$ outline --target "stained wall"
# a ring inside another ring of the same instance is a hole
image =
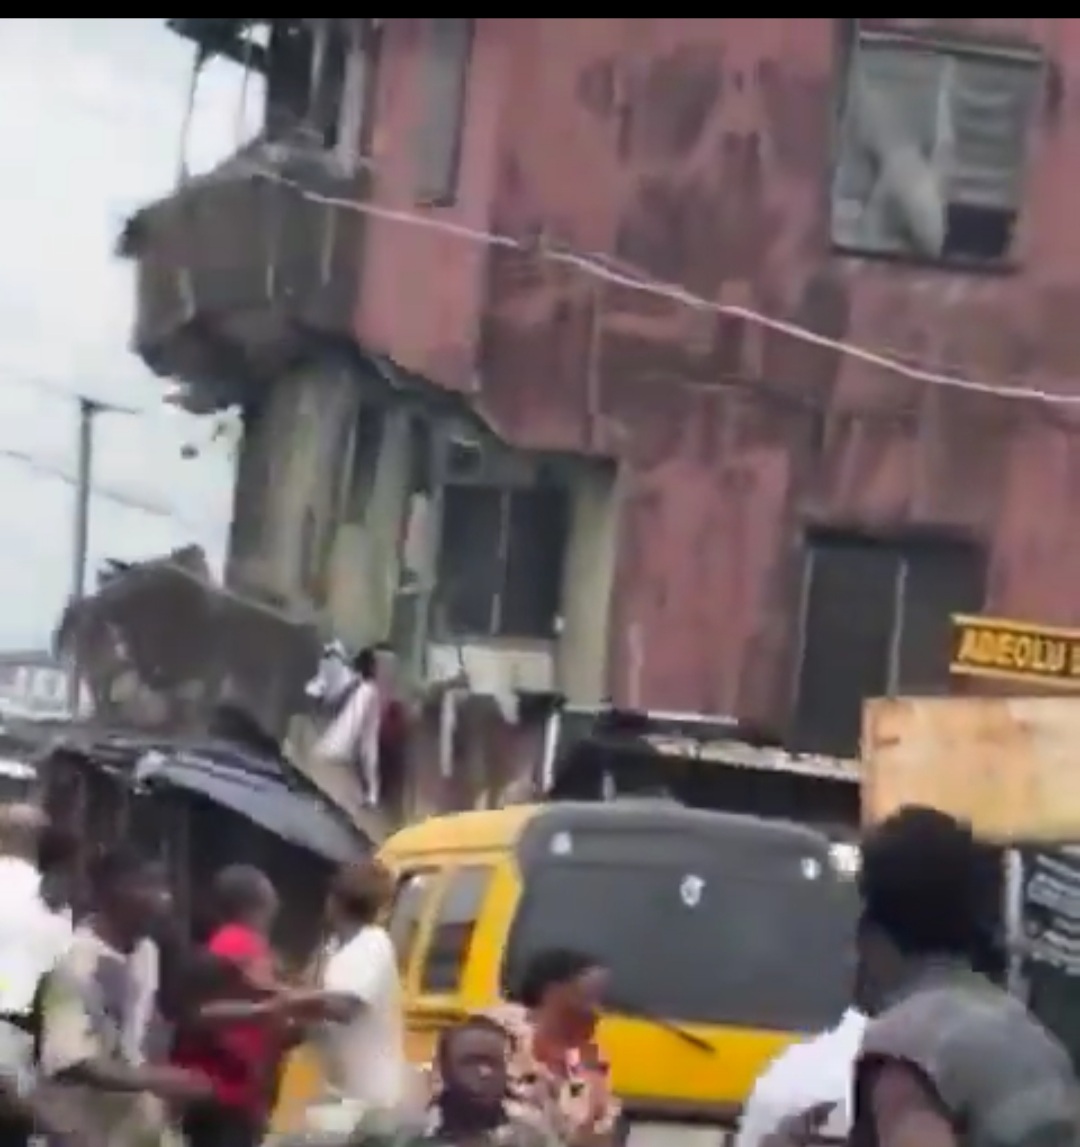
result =
[[[1032,132],[1020,236],[1010,265],[991,274],[837,256],[828,243],[828,196],[839,71],[839,21],[821,18],[477,19],[456,203],[435,209],[416,206],[410,158],[422,93],[419,20],[386,21],[374,149],[376,203],[473,230],[521,236],[526,252],[386,219],[369,219],[355,327],[362,342],[448,388],[460,390],[513,442],[608,456],[619,461],[618,559],[607,662],[614,695],[626,697],[628,667],[640,661],[634,699],[654,706],[732,711],[782,724],[788,711],[797,655],[803,530],[810,524],[835,524],[879,532],[931,526],[980,540],[990,549],[988,611],[1054,623],[1080,623],[1080,538],[1073,507],[1080,504],[1080,411],[923,384],[753,323],[601,280],[560,256],[574,252],[627,274],[674,282],[706,300],[746,308],[937,371],[977,381],[1080,396],[1080,241],[1074,201],[1080,169],[1080,18],[881,21],[951,34],[1020,38],[1043,48],[1048,64]]]

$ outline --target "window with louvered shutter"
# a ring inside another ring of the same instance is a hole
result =
[[[995,262],[1008,256],[1023,195],[1028,132],[1041,78],[1041,58],[1033,52],[948,46],[865,31],[859,35],[849,55],[832,189],[832,237],[837,247],[861,253],[898,254],[944,261]]]

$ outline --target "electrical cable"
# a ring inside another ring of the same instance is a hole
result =
[[[131,510],[151,516],[173,521],[192,532],[200,534],[219,527],[208,521],[200,525],[167,505],[95,481],[90,484],[93,496]],[[78,478],[57,464],[16,448],[0,446],[0,459],[16,462],[42,476],[59,480],[72,487],[78,486]]]
[[[157,406],[138,407],[119,403],[109,399],[65,386],[43,376],[27,374],[13,365],[0,361],[0,378],[20,384],[61,400],[76,403],[86,400],[106,411],[113,411],[131,416],[155,418],[160,419],[162,413]]]
[[[29,376],[13,367],[0,361],[0,379],[21,384],[32,390],[69,403],[90,402],[104,413],[115,413],[148,420],[158,427],[179,430],[179,425],[174,416],[163,412],[160,405],[148,406],[132,406],[119,403],[58,384],[47,378],[38,376]],[[203,449],[229,439],[231,415],[226,411],[213,416],[212,425],[201,444],[185,440],[179,447],[180,456],[186,458],[193,457]]]
[[[1062,407],[1080,406],[1080,394],[1059,393],[1026,386],[986,382],[916,365],[894,356],[850,341],[823,335],[805,326],[776,318],[751,308],[718,302],[696,294],[681,286],[655,278],[643,270],[620,261],[618,268],[599,254],[575,251],[552,242],[542,234],[536,242],[411,211],[315,192],[298,181],[263,166],[248,163],[243,167],[252,175],[286,187],[311,203],[353,211],[392,223],[419,227],[487,246],[497,246],[577,268],[584,273],[612,285],[666,299],[691,308],[746,322],[920,383],[1012,400],[1031,401]],[[241,87],[242,103],[247,101],[247,74]],[[364,156],[360,162],[372,166],[372,157]]]
[[[492,247],[500,247],[573,267],[599,280],[634,291],[666,299],[691,308],[749,323],[923,384],[987,395],[1008,400],[1023,400],[1064,407],[1080,406],[1080,394],[1059,393],[1022,386],[983,382],[953,374],[916,366],[859,344],[826,336],[800,325],[746,307],[721,303],[695,294],[676,284],[664,282],[624,263],[617,269],[596,254],[575,252],[541,236],[534,242],[410,211],[315,192],[298,181],[260,165],[248,163],[243,168],[252,175],[288,188],[311,203],[353,211],[389,222],[418,227]]]

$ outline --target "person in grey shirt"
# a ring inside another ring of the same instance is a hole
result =
[[[870,1017],[854,1067],[851,1147],[1076,1147],[1080,1142],[1080,1094],[1067,1051],[1020,1001],[979,973],[988,964],[987,877],[995,860],[963,824],[934,809],[906,806],[871,830],[864,839],[859,880],[862,908],[857,937],[859,977]],[[790,1147],[819,1141],[829,1105],[821,1105],[790,1115],[764,1143],[766,1147]]]
[[[932,808],[906,807],[873,829],[864,841],[859,881],[863,907],[858,936],[858,953],[864,979],[874,985],[873,1014],[855,1067],[853,1144],[864,1147],[1070,1147],[1080,1142],[1080,1095],[1067,1051],[1021,1002],[975,970],[985,964],[988,936],[986,925],[988,854],[964,824]]]

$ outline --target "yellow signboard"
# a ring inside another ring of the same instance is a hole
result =
[[[1038,626],[1003,619],[966,615],[953,615],[953,639],[950,670],[953,674],[1042,684],[1047,686],[1080,690],[1080,630]]]

